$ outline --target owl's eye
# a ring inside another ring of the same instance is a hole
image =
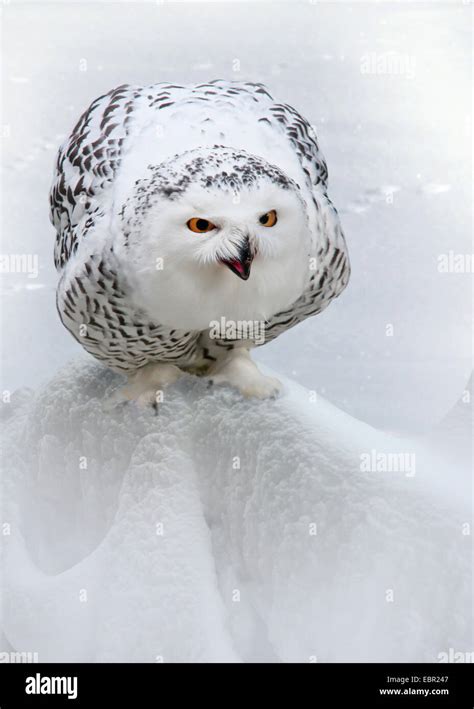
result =
[[[259,220],[260,224],[267,227],[273,227],[277,222],[277,214],[275,210],[271,210],[265,214],[260,217]]]
[[[208,220],[200,218],[192,218],[188,220],[187,225],[190,230],[196,233],[205,233],[210,231],[216,228],[214,224]]]

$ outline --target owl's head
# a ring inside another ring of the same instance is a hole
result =
[[[123,261],[138,302],[161,322],[168,322],[188,328],[203,328],[209,320],[221,316],[264,317],[293,302],[300,294],[308,270],[309,232],[306,206],[297,184],[275,166],[249,153],[219,146],[187,151],[156,166],[149,166],[146,177],[136,182],[133,194],[126,202],[120,214],[123,239]]]
[[[250,279],[253,264],[289,258],[308,230],[306,210],[298,185],[277,167],[254,155],[220,146],[187,151],[155,166],[149,166],[147,176],[136,183],[133,197],[122,209],[123,227],[130,247],[138,246],[141,256],[166,259],[205,269],[226,269],[242,280]],[[143,250],[145,240],[149,249]]]

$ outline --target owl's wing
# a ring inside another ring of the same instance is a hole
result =
[[[268,125],[272,129],[286,136],[300,162],[308,187],[316,187],[325,191],[327,187],[328,172],[326,162],[319,148],[315,129],[297,110],[290,105],[276,102],[264,84],[253,82],[243,82],[216,80],[209,83],[228,97],[246,99],[248,95],[253,99],[255,112],[260,123]]]
[[[309,188],[316,188],[325,191],[327,187],[328,172],[326,162],[318,146],[315,128],[292,107],[286,104],[277,104],[273,103],[268,109],[267,117],[262,120],[270,121],[269,114],[279,123],[299,160]]]
[[[128,133],[127,118],[128,105],[134,100],[132,87],[123,85],[96,99],[82,115],[69,137],[60,148],[57,157],[53,182],[50,193],[50,218],[57,232],[55,251],[55,264],[58,271],[64,265],[77,247],[80,232],[85,234],[103,213],[103,199],[114,178],[115,173],[119,165],[123,143]]]
[[[337,212],[333,205],[325,194],[314,192],[314,200],[317,211],[317,228],[319,233],[313,241],[312,251],[309,255],[309,269],[306,287],[301,295],[289,308],[276,314],[270,318],[265,327],[265,343],[269,342],[286,330],[296,325],[308,317],[318,314],[328,306],[330,302],[342,292],[348,283],[350,275],[350,265],[345,241]]]
[[[170,99],[185,91],[185,87],[162,83],[149,87],[122,85],[97,98],[82,115],[68,138],[59,149],[50,196],[50,218],[57,232],[55,251],[55,266],[60,271],[77,247],[79,239],[84,237],[99,219],[107,213],[109,194],[124,154],[129,149],[134,137],[153,120],[157,110],[170,105]]]

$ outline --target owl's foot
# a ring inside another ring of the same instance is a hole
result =
[[[169,385],[175,382],[184,373],[176,366],[171,364],[157,363],[149,363],[149,364],[135,371],[133,374],[129,375],[127,384],[123,387],[115,392],[104,404],[104,409],[109,410],[118,404],[130,401],[135,401],[142,408],[151,407],[157,412],[159,403],[163,401],[164,393],[164,389]]]
[[[236,388],[244,397],[253,397],[261,399],[271,398],[275,398],[281,390],[281,384],[277,379],[263,375],[259,370],[251,358],[248,350],[244,348],[236,348],[229,351],[225,359],[215,365],[209,377],[210,382],[218,385],[227,384]]]

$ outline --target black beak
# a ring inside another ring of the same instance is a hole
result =
[[[228,260],[222,260],[223,263],[234,273],[243,280],[247,280],[250,275],[251,266],[254,256],[251,251],[248,237],[247,236],[240,246],[238,256],[237,258]]]

